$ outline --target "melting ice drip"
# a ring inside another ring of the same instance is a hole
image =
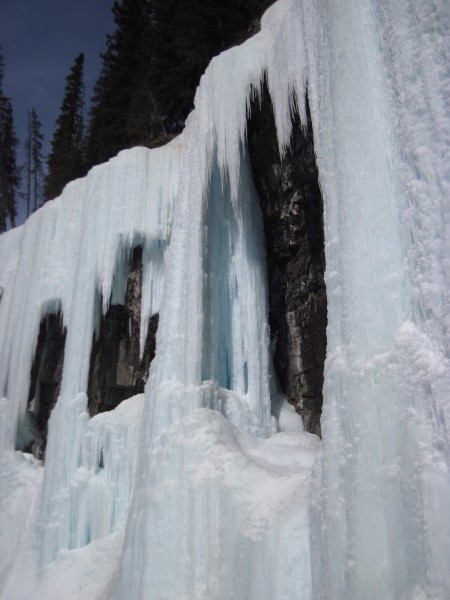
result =
[[[447,599],[450,561],[449,405],[449,275],[450,119],[446,103],[450,79],[449,14],[443,3],[414,0],[349,2],[280,0],[263,17],[261,34],[214,59],[202,79],[184,134],[159,150],[134,149],[95,169],[84,179],[70,184],[59,198],[32,216],[24,227],[1,237],[0,372],[2,450],[0,500],[7,523],[0,530],[1,553],[0,588],[6,597],[74,597],[81,592],[88,598],[223,599]],[[270,409],[278,399],[271,378],[262,233],[258,206],[246,155],[245,129],[251,89],[259,89],[264,76],[272,99],[280,151],[289,143],[293,106],[306,124],[304,98],[308,92],[324,208],[329,326],[322,426],[323,444],[310,498],[311,469],[318,453],[319,439],[303,432],[280,433]],[[96,297],[110,298],[120,239],[132,246],[137,238],[146,242],[141,341],[151,313],[160,312],[156,354],[144,396],[124,401],[115,411],[88,419],[86,392]],[[41,465],[13,452],[16,427],[26,408],[31,363],[41,317],[56,301],[60,302],[67,338],[61,395],[51,416],[43,485]]]

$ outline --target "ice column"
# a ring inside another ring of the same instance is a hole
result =
[[[436,72],[431,46],[441,37],[446,17],[429,3],[425,12],[433,14],[424,27],[433,27],[437,40],[420,33],[420,11],[410,3],[340,2],[326,0],[318,5],[317,48],[311,55],[311,100],[319,170],[324,197],[328,311],[327,353],[322,424],[323,440],[322,471],[317,473],[317,498],[313,505],[316,522],[311,538],[315,551],[315,598],[353,599],[444,598],[449,588],[447,565],[450,557],[448,520],[439,527],[434,516],[448,514],[449,485],[447,444],[441,419],[444,407],[442,389],[445,364],[442,339],[417,317],[430,272],[417,276],[417,265],[424,261],[423,237],[431,253],[428,259],[434,272],[445,264],[441,240],[442,224],[431,223],[421,205],[433,203],[431,215],[442,214],[443,193],[430,190],[433,200],[416,193],[428,178],[419,165],[434,147],[427,136],[420,140],[421,128],[401,118],[414,107],[409,100],[426,92],[421,84],[426,71]],[[410,65],[415,46],[430,60],[423,72],[409,79],[399,74],[419,67]],[[407,162],[419,177],[408,185]],[[440,297],[440,282],[434,288]],[[437,91],[443,84],[435,80]],[[422,121],[418,113],[412,119]],[[436,319],[442,323],[443,312]]]

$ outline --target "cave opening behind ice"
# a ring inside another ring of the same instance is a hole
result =
[[[293,111],[290,143],[284,156],[280,156],[274,113],[266,79],[260,94],[254,95],[247,124],[248,143],[253,177],[262,210],[266,245],[270,335],[274,366],[279,386],[302,417],[306,431],[320,434],[320,420],[323,398],[324,365],[326,353],[327,301],[324,278],[325,264],[323,214],[323,201],[319,185],[319,176],[315,158],[313,135],[307,96],[305,103],[307,111],[307,124],[302,126],[297,110]]]
[[[39,458],[44,458],[47,438],[48,426],[50,415],[58,399],[62,378],[66,337],[67,330],[64,326],[60,303],[59,301],[52,304],[41,318],[34,357],[30,374],[30,382],[26,412],[18,424],[16,439],[16,448],[32,453]]]
[[[102,311],[103,299],[99,292],[96,305],[97,316],[90,357],[90,368],[87,392],[89,414],[93,416],[99,413],[115,409],[122,401],[143,392],[151,363],[155,355],[156,338],[159,316],[157,312],[149,317],[146,329],[145,344],[141,347],[141,331],[142,307],[144,246],[142,240],[132,243],[123,239],[118,246],[115,271],[109,305],[106,311]]]

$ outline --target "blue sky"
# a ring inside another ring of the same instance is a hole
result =
[[[18,153],[19,163],[22,159],[22,150],[26,135],[27,111],[34,107],[43,125],[45,155],[49,151],[52,134],[64,93],[65,79],[77,55],[84,51],[85,59],[86,102],[90,98],[92,90],[99,73],[101,62],[99,54],[105,49],[106,34],[115,30],[111,8],[114,0],[0,0],[0,40],[5,60],[4,93],[12,99],[16,129],[21,145]]]

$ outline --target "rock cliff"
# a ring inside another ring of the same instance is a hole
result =
[[[248,138],[255,185],[261,201],[266,241],[269,300],[269,318],[275,370],[281,387],[302,418],[307,431],[320,434],[320,419],[322,403],[323,372],[326,349],[327,301],[324,279],[325,259],[324,253],[323,206],[318,177],[311,124],[303,130],[298,117],[294,118],[290,147],[282,160],[279,153],[273,110],[268,90],[264,88],[261,99],[253,100],[248,127]]]
[[[100,330],[97,338],[94,337],[91,355],[91,363],[88,389],[89,411],[92,416],[100,412],[114,409],[121,401],[143,392],[148,375],[149,366],[155,355],[155,340],[158,323],[158,314],[153,315],[150,320],[144,351],[141,358],[139,342],[142,288],[142,246],[137,246],[131,252],[131,262],[127,282],[124,304],[111,304],[107,312],[101,319]]]

